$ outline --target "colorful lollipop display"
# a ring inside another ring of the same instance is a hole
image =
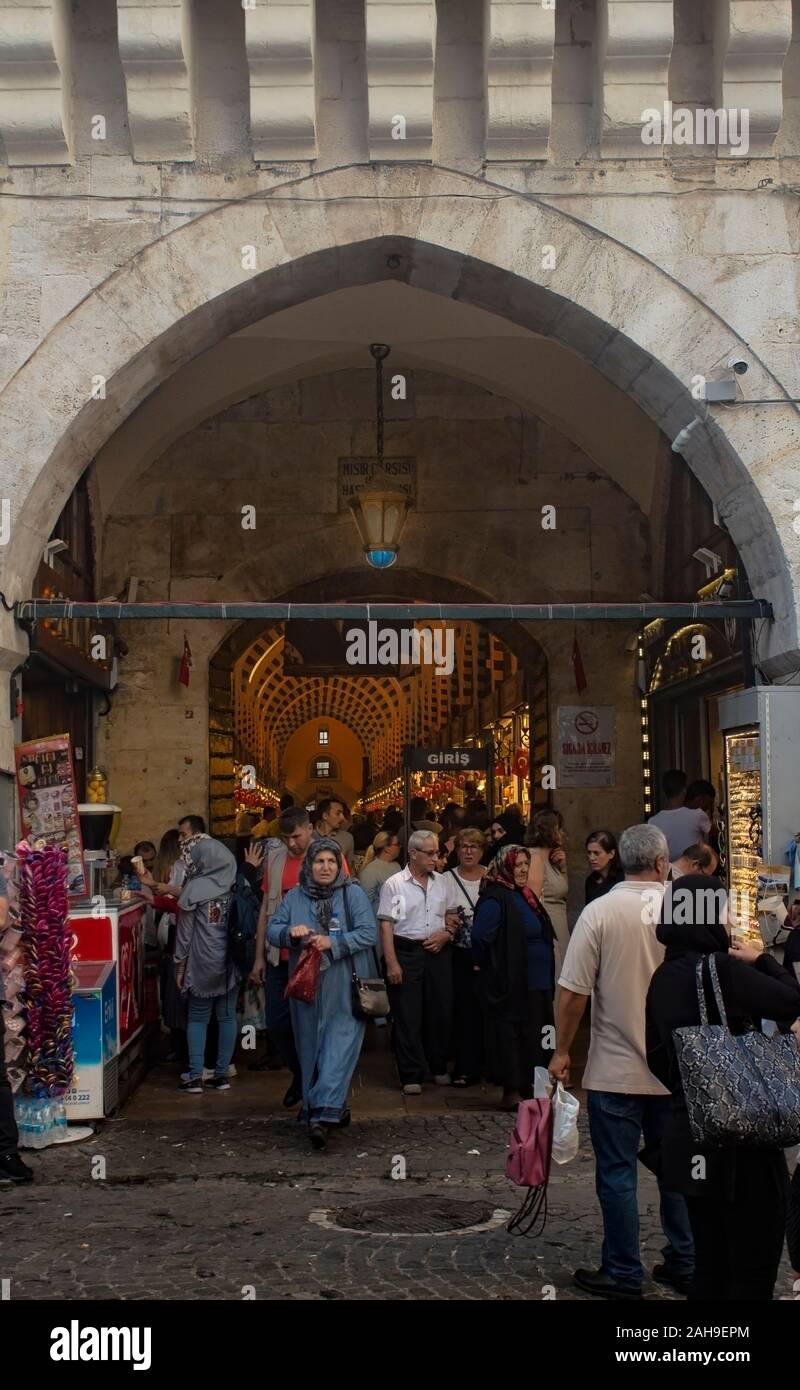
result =
[[[67,867],[66,851],[58,845],[33,844],[25,840],[17,847],[19,904],[19,923],[23,936],[28,1051],[28,1086],[36,1096],[60,1097],[69,1089],[73,1073],[70,932],[68,920]]]

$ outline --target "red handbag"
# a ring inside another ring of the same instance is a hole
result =
[[[310,1003],[315,999],[321,967],[321,953],[315,949],[307,947],[302,952],[297,966],[289,979],[284,992],[284,998],[289,999],[293,998],[301,1002]]]
[[[507,1227],[509,1232],[530,1235],[540,1234],[544,1228],[547,1214],[546,1192],[550,1173],[554,1117],[552,1104],[549,1098],[522,1101],[518,1108],[516,1123],[507,1147],[506,1174],[510,1181],[529,1190],[520,1207],[510,1220]]]

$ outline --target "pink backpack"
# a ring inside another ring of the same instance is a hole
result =
[[[546,1190],[550,1171],[553,1129],[553,1109],[549,1098],[522,1101],[519,1105],[514,1129],[507,1147],[506,1174],[512,1183],[529,1189],[521,1206],[508,1223],[507,1230],[527,1235],[540,1233],[546,1221]],[[542,1223],[534,1230],[539,1217]]]

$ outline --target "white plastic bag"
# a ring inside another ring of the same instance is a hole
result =
[[[556,1085],[555,1094],[549,1073],[543,1067],[536,1067],[534,1077],[534,1098],[552,1098],[554,1115],[552,1155],[553,1161],[562,1165],[572,1161],[577,1154],[579,1145],[578,1123],[579,1101],[566,1090],[560,1080]]]

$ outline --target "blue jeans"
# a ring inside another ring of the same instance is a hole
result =
[[[214,1074],[220,1078],[226,1075],[235,1049],[237,1033],[236,1005],[239,989],[238,984],[228,994],[214,997],[203,997],[189,994],[187,1032],[189,1059],[189,1072],[192,1079],[203,1075],[206,1035],[213,1008],[215,1008],[219,1034],[217,1060]]]
[[[604,1236],[602,1251],[602,1269],[619,1283],[632,1287],[641,1286],[644,1276],[639,1247],[639,1214],[637,1196],[637,1156],[643,1134],[646,1147],[656,1146],[660,1141],[669,1111],[670,1097],[588,1091],[588,1110],[591,1139],[596,1158],[596,1190],[603,1214]],[[665,1264],[674,1275],[690,1276],[694,1267],[694,1248],[686,1203],[681,1195],[666,1191],[659,1182],[661,1226],[668,1242],[662,1252]]]

